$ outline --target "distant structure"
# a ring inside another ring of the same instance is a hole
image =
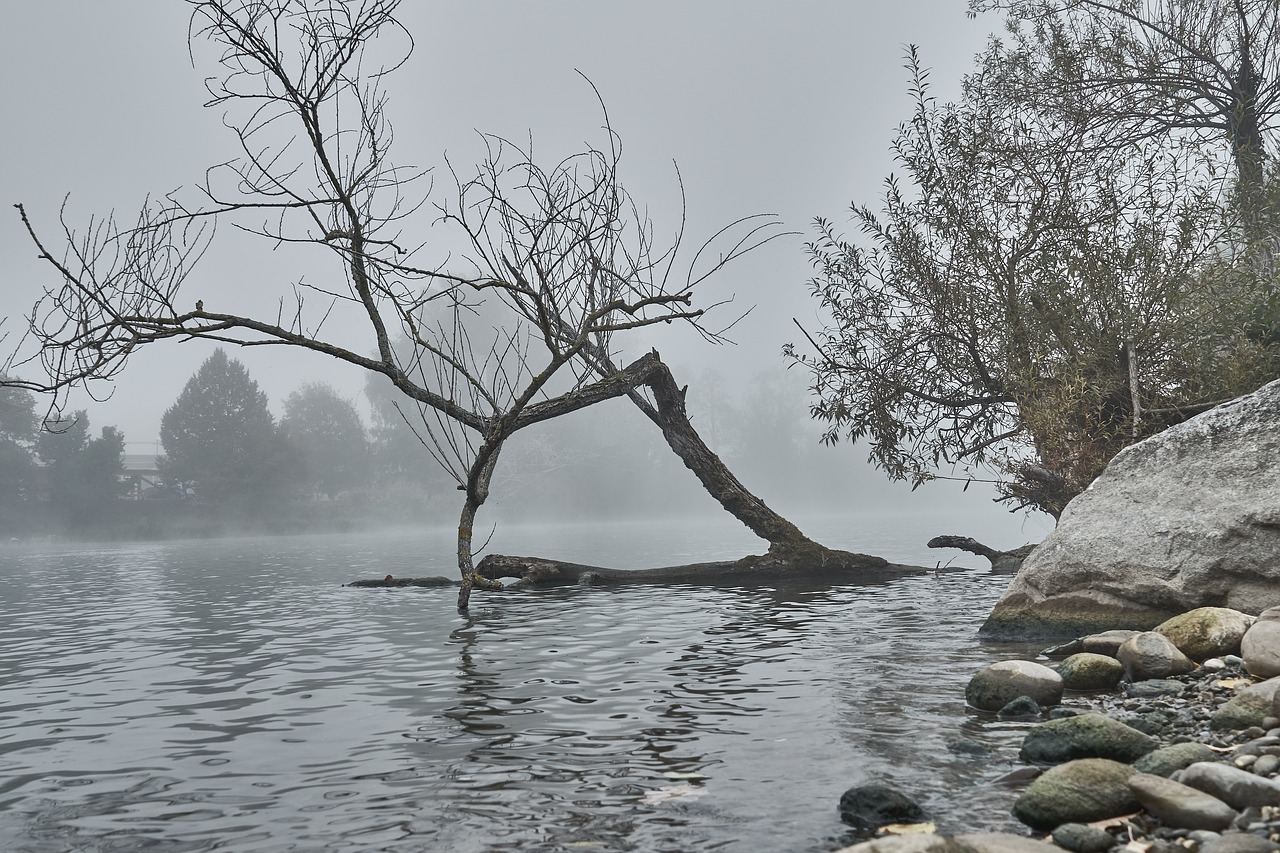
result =
[[[161,446],[159,441],[149,442],[127,442],[123,462],[122,479],[130,485],[125,499],[138,500],[162,496],[164,493],[158,468]],[[132,448],[147,448],[137,450]]]

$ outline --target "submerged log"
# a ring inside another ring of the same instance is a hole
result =
[[[410,578],[396,578],[388,574],[384,579],[374,579],[356,580],[344,586],[367,588],[425,587],[455,586],[460,584],[460,580],[437,576]]]
[[[952,535],[942,535],[929,540],[927,546],[931,548],[954,548],[985,557],[990,562],[992,572],[1013,574],[1018,572],[1024,560],[1036,546],[1033,542],[1008,551],[998,551],[983,544],[972,538]]]
[[[764,583],[782,581],[810,581],[851,583],[876,582],[902,577],[929,573],[935,570],[922,567],[890,563],[882,558],[865,555],[819,548],[810,561],[795,555],[781,555],[775,552],[729,561],[708,562],[646,569],[622,570],[580,564],[538,557],[487,555],[477,567],[477,572],[488,579],[518,578],[521,585],[658,583],[711,584]]]

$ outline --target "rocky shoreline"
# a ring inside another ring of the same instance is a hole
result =
[[[1029,834],[995,833],[935,836],[927,814],[904,794],[874,783],[848,790],[841,800],[841,818],[866,840],[842,849],[840,853],[1108,853],[1269,853],[1280,850],[1280,641],[1280,606],[1256,618],[1226,608],[1202,608],[1172,619],[1150,632],[1107,631],[1044,652],[1056,665],[1025,661],[999,661],[973,676],[965,696],[970,705],[1003,718],[1041,721],[1024,736],[1021,752],[1027,784],[1012,809]]]

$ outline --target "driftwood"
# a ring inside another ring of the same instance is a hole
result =
[[[997,551],[969,537],[950,535],[943,535],[932,538],[926,545],[931,548],[954,548],[985,557],[990,562],[992,572],[1013,574],[1019,571],[1024,560],[1036,546],[1033,542],[1008,551]]]
[[[766,584],[782,582],[861,583],[878,583],[903,577],[934,573],[937,569],[892,563],[880,557],[827,549],[819,546],[809,560],[790,551],[780,555],[777,551],[732,561],[708,562],[646,569],[622,570],[574,563],[539,557],[488,555],[476,567],[477,573],[491,580],[514,578],[518,587],[582,584],[672,583],[717,585]],[[443,578],[406,579],[388,577],[383,580],[360,580],[347,585],[355,587],[435,586],[453,582]]]

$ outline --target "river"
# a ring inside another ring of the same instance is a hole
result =
[[[844,788],[884,780],[919,798],[944,830],[1018,828],[1008,813],[1014,794],[991,781],[1013,767],[1023,724],[997,722],[965,712],[963,686],[981,665],[1033,650],[978,642],[974,633],[1008,580],[977,568],[859,587],[771,588],[694,587],[572,588],[476,595],[469,617],[456,613],[454,589],[358,590],[340,585],[355,578],[450,573],[448,530],[334,536],[83,546],[10,544],[0,552],[0,838],[6,851],[692,851],[822,851],[840,846],[844,834],[835,806]],[[625,567],[736,557],[755,550],[750,535],[730,525],[692,523],[502,528],[492,548]],[[805,525],[820,541],[920,564],[950,557],[920,545],[937,530],[893,518]],[[1021,544],[1016,529],[993,544]]]

